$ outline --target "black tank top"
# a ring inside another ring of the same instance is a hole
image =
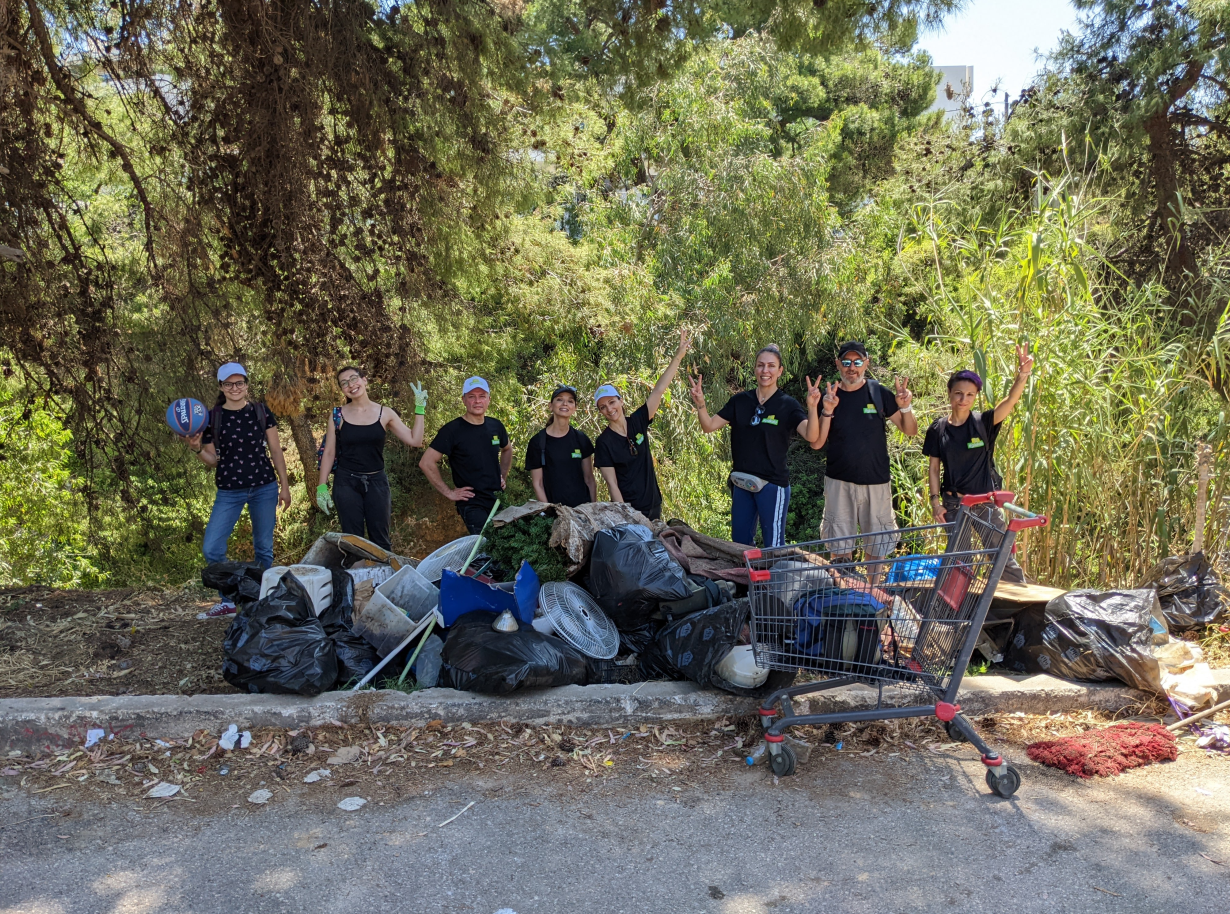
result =
[[[339,471],[360,474],[381,472],[384,468],[383,452],[386,433],[381,421],[383,410],[382,405],[376,422],[364,425],[355,425],[344,420],[337,434],[337,458]]]

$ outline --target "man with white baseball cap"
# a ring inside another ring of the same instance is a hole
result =
[[[421,458],[419,466],[434,487],[453,502],[470,534],[479,534],[499,493],[504,489],[512,465],[513,448],[506,429],[500,421],[486,415],[490,402],[490,389],[486,380],[476,375],[464,380],[462,394],[465,413],[442,427]],[[455,488],[448,486],[441,476],[440,460],[448,458]]]
[[[651,391],[645,404],[626,416],[623,401],[614,385],[602,385],[595,391],[594,398],[598,410],[608,422],[607,428],[599,435],[595,447],[595,463],[607,484],[612,502],[625,502],[652,520],[660,519],[662,502],[649,442],[649,427],[689,348],[690,338],[687,329],[682,329],[677,351]]]

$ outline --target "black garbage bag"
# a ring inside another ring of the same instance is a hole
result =
[[[501,694],[524,688],[538,688],[587,683],[587,658],[559,638],[541,634],[527,625],[514,632],[497,632],[491,627],[498,614],[487,611],[473,611],[460,616],[449,628],[443,651],[443,683],[457,690]]]
[[[1149,573],[1139,586],[1156,588],[1163,613],[1171,630],[1185,631],[1200,628],[1219,621],[1230,612],[1230,594],[1221,583],[1205,555],[1201,551],[1190,555],[1171,556],[1158,563]]]
[[[202,571],[202,581],[205,587],[220,592],[223,597],[238,606],[256,602],[260,597],[261,582],[264,570],[259,564],[239,562],[220,562],[207,565]]]
[[[329,607],[322,612],[319,618],[327,635],[334,644],[339,672],[338,685],[344,687],[361,679],[380,661],[380,656],[367,640],[352,630],[352,616],[354,605],[354,582],[350,575],[342,569],[332,569],[332,599]]]
[[[664,545],[645,526],[626,524],[598,532],[594,540],[591,557],[588,589],[621,632],[634,630],[645,625],[661,601],[682,600],[692,594],[682,567],[670,557]]]
[[[310,597],[297,579],[288,571],[265,598],[239,612],[232,621],[224,640],[223,678],[232,685],[249,693],[295,694],[313,696],[332,688],[338,680],[338,663],[335,644],[327,635],[321,620],[314,615]]]
[[[744,598],[690,614],[662,629],[653,643],[640,658],[641,671],[645,678],[679,679],[685,678],[704,686],[715,686],[729,690],[736,688],[716,674],[715,668],[738,643],[740,632],[750,617],[749,602]]]
[[[621,629],[619,633],[620,637],[619,654],[642,654],[649,649],[663,626],[662,622],[650,621],[632,628]]]
[[[1016,616],[1016,629],[1005,659],[1005,666],[1018,672],[1045,673],[1064,678],[1085,681],[1119,680],[1133,687],[1154,692],[1161,692],[1161,670],[1153,651],[1154,634],[1164,631],[1157,596],[1153,590],[1129,591],[1073,591],[1052,599],[1042,611],[1028,610]]]

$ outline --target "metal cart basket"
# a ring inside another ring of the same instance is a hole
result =
[[[815,672],[823,678],[778,690],[761,703],[760,714],[773,772],[780,776],[794,773],[795,757],[782,732],[791,727],[936,715],[952,738],[968,740],[981,751],[989,788],[1002,797],[1012,796],[1020,785],[1020,775],[982,740],[956,704],[957,694],[998,582],[1012,552],[1017,530],[1047,524],[1047,518],[1011,504],[1012,492],[965,496],[956,517],[946,523],[744,552],[750,574],[751,634],[757,665],[774,670]],[[796,714],[791,699],[860,682],[875,689],[875,706],[821,714]],[[1010,518],[1005,525],[997,508],[1002,508]],[[856,548],[864,557],[855,561]]]

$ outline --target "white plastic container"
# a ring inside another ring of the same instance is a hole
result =
[[[752,645],[737,645],[714,667],[714,672],[725,681],[742,688],[758,688],[768,680],[769,670],[756,666]]]
[[[387,606],[403,613],[411,620],[416,622],[423,619],[439,605],[439,589],[433,584],[425,579],[415,568],[405,566],[376,588],[371,601],[378,606]]]
[[[351,568],[346,570],[356,585],[363,580],[371,581],[374,587],[381,585],[391,578],[395,572],[388,564],[362,568]]]
[[[304,587],[311,599],[314,612],[317,616],[324,610],[328,608],[332,600],[332,573],[330,569],[319,566],[298,564],[291,566],[275,566],[265,571],[262,577],[260,595],[263,599],[276,585],[281,578],[288,570]]]

